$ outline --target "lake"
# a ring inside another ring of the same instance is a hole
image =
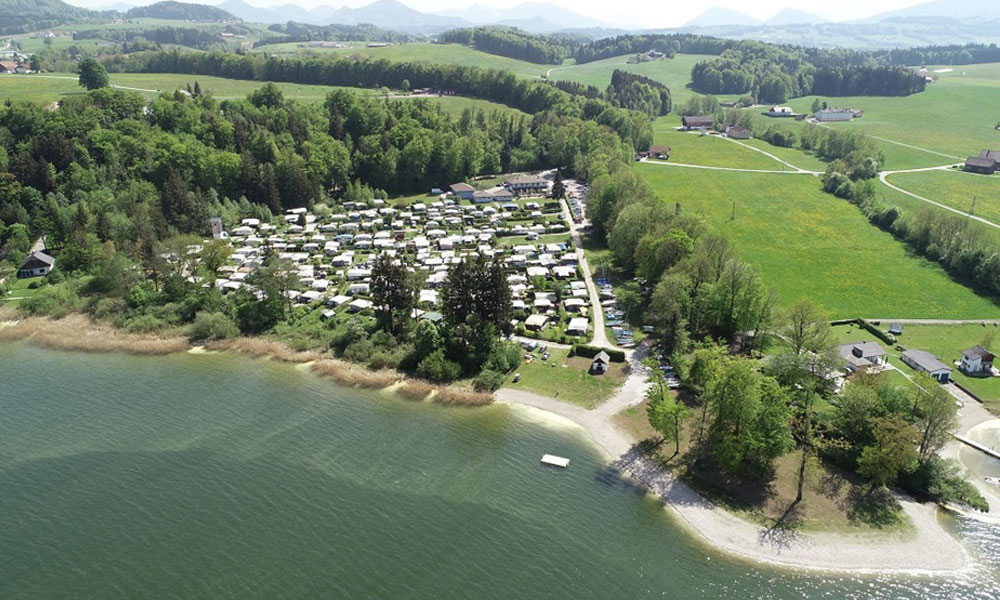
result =
[[[600,453],[579,430],[512,407],[452,408],[407,402],[381,393],[343,388],[294,366],[230,355],[175,355],[156,358],[57,352],[20,344],[0,345],[0,598],[457,598],[996,598],[1000,593],[1000,531],[972,520],[955,520],[954,527],[982,567],[958,576],[842,575],[761,566],[725,557],[691,537],[657,502],[607,470]],[[563,471],[538,464],[544,452],[570,457],[572,466]]]

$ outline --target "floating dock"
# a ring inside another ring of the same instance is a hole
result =
[[[541,459],[541,463],[549,465],[556,466],[562,468],[567,468],[570,463],[570,459],[548,454],[544,454]]]

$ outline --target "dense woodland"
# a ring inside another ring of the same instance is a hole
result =
[[[181,2],[170,0],[165,0],[145,6],[137,6],[129,9],[124,15],[128,18],[149,18],[173,20],[210,22],[211,21],[231,21],[236,22],[241,21],[227,11],[210,5]]]
[[[92,39],[112,41],[122,45],[122,52],[133,52],[144,49],[153,49],[160,45],[176,45],[205,50],[215,47],[226,46],[220,35],[225,32],[237,35],[247,35],[252,32],[239,24],[199,27],[176,27],[170,26],[150,27],[83,29],[73,32],[73,40],[88,40]]]
[[[370,24],[349,25],[333,24],[323,26],[300,23],[290,21],[286,23],[270,25],[267,29],[278,34],[255,42],[255,47],[291,42],[324,41],[377,41],[395,43],[402,43],[424,41],[423,37],[384,29]]]
[[[553,39],[527,33],[515,28],[495,26],[457,29],[443,33],[438,36],[438,41],[445,43],[456,43],[470,46],[485,52],[540,64],[560,64],[570,55],[571,49],[567,47],[565,39]]]

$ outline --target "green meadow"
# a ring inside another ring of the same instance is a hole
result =
[[[1000,176],[988,176],[969,173],[957,170],[948,170],[892,174],[887,177],[887,182],[918,195],[951,207],[989,220],[1000,225]],[[973,197],[976,201],[973,207]]]
[[[802,298],[812,298],[835,318],[866,316],[900,318],[992,318],[1000,315],[997,304],[950,278],[937,264],[910,254],[902,243],[871,225],[856,207],[821,191],[818,176],[714,171],[708,176],[701,170],[638,163],[636,167],[666,203],[680,203],[682,210],[702,215],[712,230],[728,236],[744,258],[757,267],[767,285],[774,287],[784,305]]]
[[[630,64],[626,62],[631,55],[626,55],[579,65],[575,64],[553,67],[549,74],[552,80],[566,80],[594,86],[603,91],[610,83],[612,74],[615,68],[646,76],[667,85],[670,90],[674,106],[678,106],[694,93],[688,86],[691,80],[691,70],[695,63],[712,58],[706,55],[678,54],[672,59],[666,59],[642,63]]]
[[[984,148],[1000,148],[1000,132],[994,128],[1000,118],[997,107],[1000,102],[1000,63],[947,67],[930,67],[931,71],[952,69],[948,72],[936,73],[938,80],[928,85],[924,92],[904,97],[860,97],[824,98],[830,105],[856,108],[864,111],[864,117],[850,123],[837,123],[830,126],[856,128],[872,135],[912,146],[908,147],[883,141],[887,156],[887,169],[894,170],[941,165],[962,160]],[[807,112],[815,97],[809,96],[788,102],[796,111]]]
[[[658,119],[654,124],[654,144],[671,146],[670,162],[719,167],[781,171],[784,168],[782,164],[761,153],[734,143],[717,135],[708,135],[676,130],[681,125],[678,118],[669,116]]]
[[[552,65],[542,65],[486,53],[458,44],[415,43],[395,44],[385,47],[369,48],[363,43],[348,44],[348,47],[340,49],[326,48],[310,48],[299,42],[262,45],[255,50],[275,54],[302,54],[306,53],[356,55],[376,59],[384,59],[392,61],[422,61],[435,64],[450,64],[505,69],[526,77],[541,77]],[[604,86],[610,83],[610,72]]]

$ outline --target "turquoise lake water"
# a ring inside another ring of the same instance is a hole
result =
[[[20,344],[0,345],[0,599],[121,598],[680,598],[1000,598],[1000,532],[994,527],[960,519],[953,524],[981,567],[960,576],[845,576],[758,566],[719,555],[688,535],[658,503],[608,471],[600,455],[579,430],[545,424],[529,413],[501,406],[470,410],[411,403],[378,393],[342,388],[293,366],[226,355],[180,355],[156,358],[55,352]],[[548,452],[572,458],[566,471],[539,466],[538,457]]]

